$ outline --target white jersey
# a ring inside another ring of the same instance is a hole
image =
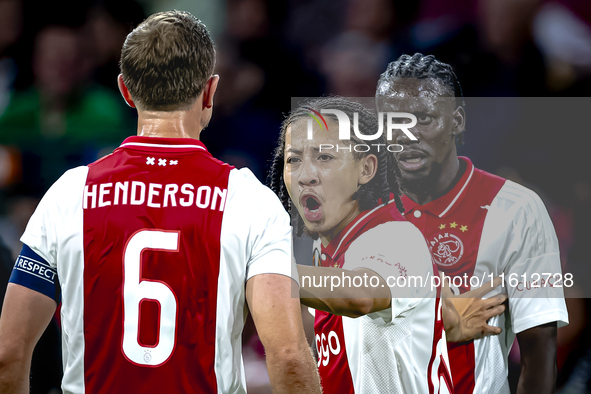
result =
[[[290,219],[276,196],[246,169],[238,170],[214,159],[200,142],[195,140],[130,137],[112,154],[90,165],[68,171],[47,192],[31,219],[21,240],[31,250],[18,258],[13,282],[50,294],[34,283],[41,281],[43,288],[59,279],[62,297],[61,319],[63,334],[63,393],[246,393],[241,351],[241,335],[247,312],[245,301],[245,281],[258,274],[292,275]]]
[[[318,364],[324,393],[453,393],[445,336],[443,329],[440,300],[437,296],[438,289],[430,287],[430,279],[435,275],[431,257],[423,236],[417,228],[404,220],[393,203],[369,212],[362,213],[325,247],[315,244],[320,265],[351,270],[362,267],[372,269],[389,284],[393,298],[391,308],[354,319],[315,310],[316,345],[319,357]],[[410,283],[412,277],[429,282],[421,287]],[[367,282],[372,286],[372,279],[368,277]],[[378,277],[373,282],[378,284]]]
[[[562,274],[557,238],[551,220],[541,199],[532,191],[515,183],[474,168],[469,159],[461,157],[467,168],[461,179],[450,192],[436,200],[421,206],[404,196],[405,217],[422,231],[429,244],[437,268],[454,279],[459,291],[463,292],[477,288],[497,276],[504,277],[503,291],[508,293],[509,307],[504,314],[491,320],[489,324],[503,328],[503,332],[499,335],[459,344],[449,344],[449,353],[454,384],[458,393],[509,393],[508,375],[508,355],[517,333],[546,323],[557,322],[559,327],[569,323],[562,287],[570,285]]]

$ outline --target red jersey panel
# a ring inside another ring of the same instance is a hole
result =
[[[481,208],[490,204],[505,182],[504,179],[488,174],[476,169],[469,163],[461,179],[448,194],[421,207],[404,195],[402,200],[406,210],[405,217],[419,228],[427,240],[437,267],[447,275],[453,277],[471,277],[474,272],[484,221],[489,210]],[[453,379],[457,392],[464,393],[472,393],[475,386],[474,366],[475,361],[473,340],[466,343],[448,343],[448,349]],[[463,280],[458,287],[462,293],[470,290],[470,282]]]
[[[560,326],[568,322],[565,304],[561,287],[548,286],[532,290],[527,295],[524,281],[542,272],[549,272],[561,275],[557,240],[551,221],[542,201],[535,193],[515,183],[474,168],[469,159],[460,157],[465,170],[460,180],[447,194],[425,205],[418,205],[404,195],[403,202],[406,209],[405,217],[422,231],[432,252],[434,261],[438,268],[452,278],[452,288],[461,293],[479,287],[496,276],[502,276],[505,280],[499,291],[507,292],[509,299],[509,307],[504,314],[490,319],[489,324],[502,327],[504,331],[499,335],[459,344],[448,344],[452,375],[457,392],[466,393],[509,393],[507,357],[517,333],[535,326],[556,321]]]
[[[157,139],[162,146],[154,145],[154,138],[130,137],[110,155],[90,165],[83,198],[84,216],[84,296],[85,390],[92,393],[217,393],[214,368],[217,290],[220,259],[220,235],[230,167],[213,158],[201,143],[192,139],[189,147],[185,139]]]

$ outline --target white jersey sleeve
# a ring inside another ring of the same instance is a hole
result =
[[[234,233],[238,238],[242,228],[248,235],[246,244],[247,262],[246,280],[260,274],[278,274],[292,277],[299,285],[299,280],[292,256],[292,248],[291,229],[289,216],[281,204],[278,198],[270,189],[259,182],[249,169],[241,169],[231,171],[228,183],[228,201],[225,207],[226,217],[223,231],[226,235]]]
[[[21,241],[46,261],[55,270],[60,281],[62,301],[60,316],[62,323],[62,348],[64,375],[61,388],[65,392],[84,392],[84,338],[77,333],[84,332],[84,286],[83,281],[84,265],[82,196],[89,168],[85,166],[69,170],[56,181],[45,194],[28,223]]]
[[[540,197],[532,191],[511,181],[507,181],[494,200],[487,218],[487,222],[483,230],[483,240],[486,236],[487,228],[502,237],[496,241],[502,242],[500,267],[505,276],[505,284],[509,299],[509,307],[513,332],[518,333],[533,327],[556,321],[559,327],[569,324],[562,286],[565,282],[559,283],[558,279],[562,277],[558,242],[554,228],[548,213]],[[506,231],[497,231],[502,227]]]
[[[368,315],[378,323],[382,320],[387,323],[400,314],[415,307],[422,299],[435,296],[435,292],[430,286],[433,270],[431,255],[423,235],[412,223],[403,221],[391,221],[377,226],[363,233],[351,244],[345,255],[344,269],[353,270],[357,268],[368,268],[375,272],[384,279],[390,288],[392,299],[392,305],[389,309]],[[368,277],[368,284],[372,285],[371,279]],[[374,280],[374,284],[378,282]]]
[[[57,269],[58,251],[64,248],[64,245],[59,245],[59,239],[69,239],[72,227],[78,228],[76,220],[78,219],[82,198],[82,192],[88,170],[87,166],[75,168],[66,172],[51,186],[42,199],[31,217],[21,238],[21,242],[29,247],[49,263],[52,269]]]

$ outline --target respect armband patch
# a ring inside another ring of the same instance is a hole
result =
[[[16,259],[9,282],[23,286],[41,293],[55,300],[57,297],[57,271],[51,267],[48,262],[36,253],[27,245],[23,245],[20,255]]]

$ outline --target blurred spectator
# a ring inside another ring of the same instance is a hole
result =
[[[327,92],[347,97],[374,97],[376,86],[379,76],[387,66],[388,59],[392,58],[390,46],[383,42],[375,42],[363,34],[356,32],[348,32],[340,35],[331,41],[323,48],[321,68],[327,82]]]
[[[127,33],[145,17],[138,2],[150,9],[189,9],[218,35],[216,72],[221,76],[213,119],[201,137],[209,149],[218,157],[240,167],[248,166],[263,180],[266,164],[274,147],[283,112],[289,111],[291,98],[327,94],[373,97],[377,79],[388,63],[402,53],[427,52],[454,66],[466,96],[587,96],[591,85],[591,7],[588,0],[395,0],[203,0],[106,0],[49,2],[38,0],[0,0],[0,214],[0,233],[13,255],[20,251],[19,238],[40,194],[67,168],[93,161],[134,131],[134,111],[124,106],[115,84],[121,47]],[[471,109],[467,127],[478,129],[478,135],[467,133],[467,145],[461,148],[490,172],[502,166],[511,166],[526,182],[535,184],[557,204],[553,214],[564,255],[568,254],[568,270],[579,269],[576,278],[591,278],[587,247],[591,214],[591,178],[584,172],[587,146],[557,135],[558,129],[577,135],[584,127],[580,116],[589,106],[589,100],[567,102],[559,117],[539,115],[556,113],[559,103],[529,101],[531,107],[523,107],[520,100],[466,100]],[[559,332],[560,347],[571,355],[559,354],[559,362],[566,373],[573,369],[573,378],[564,387],[574,393],[578,384],[587,386],[591,378],[588,334],[579,330],[589,322],[584,302],[569,302],[572,324]],[[256,335],[245,333],[253,374],[264,365]],[[33,390],[45,390],[54,383],[34,385]],[[49,342],[48,351],[55,355],[56,342]],[[51,381],[41,370],[33,375]],[[266,381],[261,383],[261,391],[268,389]],[[23,13],[23,4],[32,12]],[[50,372],[59,377],[59,368]]]
[[[88,25],[94,46],[92,54],[95,68],[94,75],[94,80],[103,85],[112,89],[118,93],[118,89],[116,79],[120,72],[119,65],[119,61],[123,44],[127,35],[131,30],[145,19],[145,15],[143,9],[140,4],[133,0],[104,0],[99,2],[90,10],[89,15]]]
[[[346,3],[345,24],[345,30],[335,36],[322,47],[319,68],[326,81],[326,89],[327,93],[350,97],[373,97],[375,93],[375,87],[380,74],[386,67],[389,61],[397,56],[400,50],[394,50],[390,40],[396,24],[396,14],[393,0],[350,0]]]
[[[39,198],[21,193],[9,199],[6,204],[8,213],[4,216],[0,216],[0,236],[5,242],[11,253],[10,263],[7,268],[12,269],[15,257],[20,253],[22,246],[20,239],[21,235],[23,234],[27,223],[39,203]]]
[[[587,96],[591,85],[591,6],[587,0],[560,0],[558,1],[550,1],[543,5],[535,17],[533,25],[533,35],[548,63],[548,85],[552,91],[563,91],[570,88],[564,95]]]
[[[21,160],[19,152],[17,149],[5,146],[0,145],[0,188],[4,187],[17,182],[21,179]]]
[[[302,53],[303,62],[308,70],[317,70],[321,49],[325,44],[342,30],[344,22],[344,16],[346,12],[345,3],[332,0],[290,0],[290,8],[285,26],[286,30],[286,38],[290,44],[296,46]],[[305,95],[312,96],[311,92]]]
[[[188,11],[202,21],[207,27],[215,42],[217,43],[217,39],[223,32],[225,28],[225,18],[224,11],[226,8],[226,0],[201,0],[197,1],[193,0],[143,0],[142,2],[149,10],[148,14],[161,11],[165,11],[174,9]]]
[[[320,93],[317,80],[303,68],[298,54],[285,44],[281,35],[287,7],[281,3],[268,0],[229,0],[227,10],[228,28],[226,34],[218,39],[216,73],[220,73],[220,81],[216,98],[216,108],[210,125],[201,136],[212,153],[233,165],[250,167],[260,180],[264,180],[266,164],[275,146],[282,112],[289,110],[290,98],[305,94],[316,95]]]
[[[8,105],[16,76],[17,70],[17,63],[13,56],[13,48],[21,34],[22,30],[22,5],[21,0],[0,0],[0,116]]]
[[[72,27],[51,25],[41,29],[36,38],[33,53],[33,63],[34,85],[27,90],[14,92],[4,114],[0,118],[0,143],[16,145],[23,153],[23,174],[25,182],[32,184],[50,184],[67,168],[91,161],[96,158],[96,152],[105,145],[118,143],[130,133],[126,129],[127,123],[121,98],[113,92],[92,83],[89,79],[92,69],[92,65],[88,53],[90,48],[85,45],[85,37],[81,35],[81,30]]]
[[[108,91],[88,84],[88,78],[91,71],[91,63],[78,30],[64,26],[48,26],[39,32],[35,44],[33,55],[33,69],[35,80],[34,87],[28,91],[15,93],[0,121],[2,129],[2,139],[22,143],[41,137],[59,137],[65,135],[74,140],[92,140],[96,138],[103,140],[111,135],[119,133],[124,124],[124,120],[119,98]]]
[[[428,52],[428,49],[442,44],[461,32],[464,27],[474,22],[475,17],[477,0],[424,0],[420,2],[416,23],[412,28],[411,39],[418,50]]]
[[[227,38],[235,44],[239,57],[260,67],[264,73],[264,83],[261,91],[256,98],[256,106],[270,109],[278,114],[289,109],[289,97],[295,97],[321,94],[316,88],[317,82],[302,66],[301,58],[297,52],[287,44],[283,38],[283,30],[288,8],[286,3],[269,0],[228,0],[227,21],[228,25]],[[279,101],[278,97],[285,98],[285,102]]]
[[[539,0],[421,0],[416,20],[411,28],[405,52],[419,52],[432,54],[443,61],[452,64],[456,73],[461,81],[466,96],[536,96],[545,95],[545,67],[542,56],[533,43],[530,28]]]
[[[218,40],[216,47],[216,58],[215,73],[220,75],[220,83],[216,92],[216,110],[214,114],[215,117],[223,117],[230,116],[254,97],[262,91],[265,81],[264,69],[247,59],[240,57],[237,45],[232,41],[228,39],[224,40]]]
[[[375,42],[381,42],[388,41],[391,37],[392,32],[395,26],[396,16],[393,0],[350,0],[348,4],[347,11],[346,30],[360,32],[370,39]]]
[[[483,34],[483,44],[487,46],[493,53],[505,63],[516,63],[519,59],[521,50],[528,42],[531,36],[530,31],[532,21],[538,6],[541,0],[523,0],[519,1],[509,0],[480,0],[478,4],[479,8],[480,27]]]
[[[4,242],[0,235],[0,305],[4,304],[3,303],[5,294],[12,267],[13,262],[13,258],[10,251]]]
[[[219,39],[216,49],[216,62],[215,73],[220,74],[220,82],[216,93],[215,110],[210,124],[201,135],[202,140],[211,152],[221,159],[240,168],[245,166],[251,169],[259,179],[264,179],[264,172],[265,162],[271,154],[276,138],[280,116],[269,109],[262,106],[258,100],[265,82],[265,73],[260,66],[240,56],[237,45],[234,41],[227,39]]]

